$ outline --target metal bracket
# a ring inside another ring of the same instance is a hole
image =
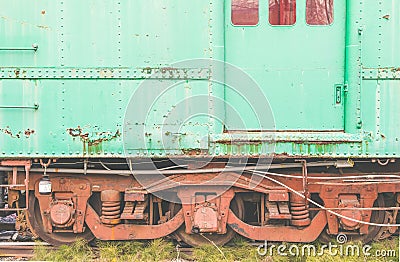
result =
[[[17,67],[0,67],[0,79],[79,79],[156,79],[168,79],[173,80],[178,79],[208,80],[211,76],[211,70],[207,68],[134,68],[118,67],[96,68],[73,68],[61,67],[55,68],[41,67]]]
[[[363,68],[362,72],[362,76],[363,80],[400,80],[400,67],[396,68],[397,67],[388,67],[386,68]]]
[[[39,106],[36,102],[33,106],[0,106],[0,109],[32,109],[36,110],[40,107]]]
[[[29,160],[4,160],[0,162],[0,166],[3,166],[12,167],[12,181],[10,185],[10,183],[5,185],[0,185],[0,187],[12,189],[20,190],[23,188],[26,192],[26,203],[25,208],[0,208],[0,211],[20,211],[27,210],[29,206],[28,207],[29,199],[29,177],[30,173],[31,163]],[[18,168],[16,167],[25,167],[25,175],[24,184],[18,184]]]
[[[302,175],[303,189],[303,193],[305,197],[305,203],[307,206],[308,202],[309,195],[308,186],[308,176],[307,161],[304,159],[300,159],[302,160],[295,160],[295,162],[300,162],[302,165]]]
[[[0,51],[32,51],[36,52],[38,48],[38,44],[35,43],[31,45],[33,46],[28,48],[19,47],[13,48],[15,47],[5,48],[0,48]]]

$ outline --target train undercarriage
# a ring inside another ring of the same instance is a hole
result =
[[[244,164],[239,161],[229,164],[221,158],[202,165],[202,160],[186,160],[188,165],[174,166],[170,160],[160,161],[156,170],[138,169],[137,164],[113,159],[103,160],[61,160],[47,159],[43,160],[4,160],[0,162],[3,184],[2,196],[6,194],[8,204],[2,210],[2,215],[15,211],[19,214],[16,226],[19,231],[29,231],[34,235],[54,245],[69,244],[78,237],[90,241],[95,238],[103,240],[140,240],[160,238],[168,236],[192,246],[214,243],[218,245],[224,245],[234,238],[237,234],[249,239],[262,241],[311,242],[318,239],[326,242],[340,234],[345,234],[348,238],[365,242],[385,238],[396,232],[400,197],[400,183],[399,166],[395,160],[335,160],[313,159],[301,160],[287,159],[267,165],[255,165],[251,160]]]

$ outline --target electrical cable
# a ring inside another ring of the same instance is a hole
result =
[[[267,179],[287,189],[293,193],[301,197],[309,202],[331,214],[332,214],[347,220],[358,223],[363,224],[374,226],[385,227],[399,227],[400,225],[400,224],[383,224],[368,222],[363,221],[355,219],[342,215],[327,208],[323,206],[311,199],[307,197],[303,194],[290,187],[283,183],[270,177],[259,174],[255,174],[257,175]]]

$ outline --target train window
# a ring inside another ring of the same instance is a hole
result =
[[[231,5],[231,20],[234,25],[238,25],[247,26],[257,25],[259,21],[259,0],[232,0]]]
[[[296,0],[269,0],[269,23],[272,25],[291,25],[295,24],[296,20]]]
[[[307,24],[312,25],[328,25],[332,24],[333,20],[333,0],[307,0],[306,7],[306,20]]]

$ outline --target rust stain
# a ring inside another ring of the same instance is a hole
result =
[[[38,28],[47,30],[51,29],[47,26],[43,25],[37,25]]]
[[[46,13],[45,9],[44,11],[43,9],[41,12],[42,15],[45,15]]]
[[[232,145],[245,145],[249,144],[256,145],[260,145],[265,141],[261,140],[254,139],[242,140],[238,141],[240,140],[221,139],[216,141],[217,144]]]
[[[247,232],[236,223],[231,223],[233,224],[227,224],[234,229],[235,229],[239,232],[241,232],[239,233],[245,236],[248,236]]]
[[[163,73],[174,71],[177,71],[178,69],[179,68],[169,67],[162,67],[161,70],[162,74]]]
[[[142,73],[144,73],[151,74],[153,69],[151,67],[147,67],[142,69]]]
[[[109,141],[114,139],[120,136],[121,135],[119,130],[118,129],[115,133],[107,132],[101,132],[96,134],[100,137],[99,138],[89,141],[88,144],[90,146],[94,146],[99,144],[105,141]]]
[[[90,133],[86,131],[85,131],[79,126],[75,127],[77,128],[68,128],[67,131],[70,136],[75,137],[79,137],[83,143],[88,145],[89,147],[93,146],[97,146],[103,142],[112,140],[120,136],[121,134],[119,130],[119,129],[115,132],[116,133],[107,131],[101,132],[94,132]]]
[[[6,128],[2,129],[0,129],[0,131],[6,134],[11,136],[13,138],[20,138],[20,133],[22,132],[18,132],[14,134],[13,133],[10,129],[8,125]]]
[[[20,69],[18,68],[14,70],[15,76],[17,78],[19,78],[20,73]]]
[[[36,132],[34,131],[36,130],[32,130],[28,128],[28,129],[24,131],[24,135],[27,137],[28,137]]]
[[[52,29],[48,26],[42,25],[38,25],[30,23],[29,23],[26,21],[19,20],[15,19],[5,16],[0,16],[0,18],[6,21],[13,23],[17,23],[23,26],[35,26],[39,28],[47,30],[51,30]],[[42,16],[44,11],[45,13],[45,10],[44,10],[40,12],[42,13]]]
[[[26,138],[28,138],[33,134],[35,133],[35,130],[29,129],[29,128],[23,131],[13,132],[9,126],[4,127],[6,128],[1,128],[0,131],[1,132],[10,136],[13,138],[18,138],[18,139],[22,137],[23,134]]]
[[[182,149],[182,152],[186,155],[190,155],[190,156],[194,155],[198,155],[207,153],[208,152],[207,150],[195,149]]]

